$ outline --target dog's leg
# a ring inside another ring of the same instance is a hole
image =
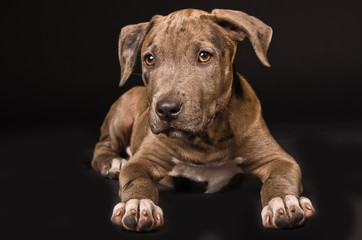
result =
[[[265,165],[265,175],[261,177],[263,184],[261,191],[261,197],[263,208],[261,215],[262,217],[263,225],[268,228],[288,228],[301,225],[305,219],[313,215],[315,211],[310,200],[304,197],[299,197],[302,191],[301,178],[301,172],[298,164],[294,160],[288,159],[280,159],[276,160],[273,160],[269,163]]]
[[[158,192],[156,185],[166,174],[170,170],[171,166],[166,161],[158,160],[164,158],[161,156],[157,156],[157,146],[153,145],[150,153],[137,152],[131,160],[125,164],[121,171],[119,178],[120,184],[120,189],[119,194],[122,202],[117,204],[114,208],[113,213],[111,218],[112,222],[129,230],[138,231],[148,231],[156,229],[163,225],[163,210],[158,205]]]
[[[120,156],[121,153],[126,153],[130,156],[130,151],[127,152],[127,147],[130,141],[133,124],[138,113],[137,110],[142,111],[142,104],[144,105],[145,99],[144,88],[133,88],[120,97],[111,107],[102,125],[100,138],[98,143],[96,144],[93,156],[92,163],[93,169],[110,178],[116,178],[119,174],[121,167],[128,161]]]
[[[261,213],[263,224],[266,228],[288,228],[301,225],[305,219],[315,214],[314,207],[309,199],[300,196],[303,190],[301,182],[302,178],[301,169],[295,160],[282,149],[270,135],[268,130],[259,134],[258,137],[252,138],[248,144],[252,144],[254,151],[252,155],[255,160],[247,165],[253,168],[251,172],[260,178],[263,183],[261,190],[261,198],[263,209]],[[246,168],[246,172],[250,171]]]
[[[122,103],[125,101],[121,97],[112,107],[102,125],[101,130],[100,141],[96,144],[92,161],[92,166],[95,170],[100,172],[104,176],[111,178],[116,178],[118,175],[122,166],[126,161],[126,159],[120,157],[120,153],[125,152],[126,148],[129,143],[130,136],[131,132],[131,127],[133,122],[132,119],[127,116],[125,107]],[[115,114],[116,111],[119,114]]]
[[[125,159],[120,157],[118,153],[121,153],[121,149],[117,149],[112,146],[112,141],[108,138],[107,138],[102,141],[98,142],[96,145],[92,162],[92,167],[97,171],[99,171],[102,175],[112,179],[118,177],[121,167],[128,161]]]

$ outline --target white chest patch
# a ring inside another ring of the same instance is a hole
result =
[[[183,177],[188,178],[194,181],[201,182],[209,182],[205,193],[213,193],[219,191],[230,182],[231,178],[237,174],[242,172],[241,168],[237,165],[243,162],[242,157],[238,157],[225,163],[213,163],[201,165],[186,163],[175,158],[171,159],[175,165],[175,166],[169,174],[169,176],[176,177]]]

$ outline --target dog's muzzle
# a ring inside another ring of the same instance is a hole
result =
[[[171,98],[167,98],[161,100],[157,102],[155,110],[156,114],[159,119],[157,124],[157,128],[156,133],[163,133],[172,138],[179,138],[183,137],[189,133],[183,129],[185,128],[184,124],[179,119],[183,107],[183,103],[177,99]]]

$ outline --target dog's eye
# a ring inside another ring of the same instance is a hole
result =
[[[149,54],[150,55],[146,55],[145,58],[145,63],[149,66],[155,65],[154,64],[154,59],[153,55]]]
[[[212,55],[210,53],[206,52],[203,51],[202,53],[201,51],[198,58],[200,62],[208,62],[211,58]]]

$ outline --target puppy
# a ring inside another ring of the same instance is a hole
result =
[[[176,179],[184,178],[203,184],[205,193],[214,193],[224,188],[235,175],[245,173],[255,175],[262,181],[261,198],[263,209],[261,213],[263,225],[267,228],[288,228],[301,225],[306,218],[312,216],[315,211],[309,198],[302,197],[301,171],[296,161],[281,148],[270,134],[262,116],[260,103],[252,88],[242,76],[234,71],[233,63],[238,43],[248,37],[257,56],[265,66],[270,66],[267,57],[267,52],[272,36],[272,29],[258,19],[239,11],[215,9],[210,13],[192,9],[186,9],[163,16],[156,15],[148,22],[126,26],[121,31],[119,39],[119,57],[121,68],[121,86],[126,82],[134,68],[137,58],[141,58],[144,87],[135,87],[124,94],[113,104],[107,115],[101,128],[101,136],[95,148],[92,163],[93,168],[105,176],[112,178],[119,177],[120,186],[119,195],[122,201],[114,207],[111,219],[116,224],[132,231],[149,231],[161,227],[164,223],[162,210],[158,205],[158,192],[156,185],[160,183],[171,187],[177,185]],[[124,153],[129,145],[129,161],[119,156]]]

